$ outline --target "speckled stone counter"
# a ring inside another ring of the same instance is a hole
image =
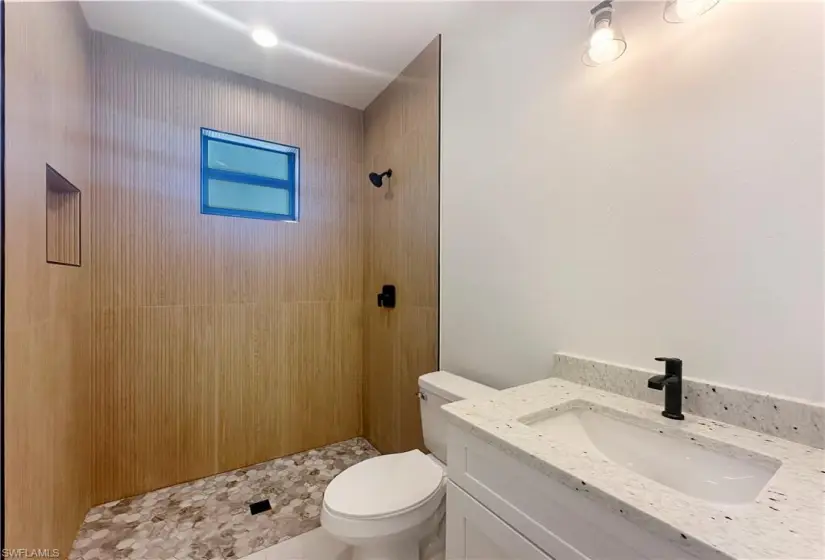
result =
[[[559,379],[551,378],[503,391],[491,400],[467,400],[444,406],[450,421],[530,467],[572,488],[586,484],[588,496],[653,533],[683,545],[695,543],[694,550],[699,557],[725,557],[741,559],[825,559],[825,451],[687,413],[684,421],[669,420],[661,416],[662,407]],[[572,401],[581,401],[610,410],[641,425],[660,428],[667,435],[692,439],[695,444],[729,455],[782,463],[753,503],[732,505],[708,502],[685,494],[649,479],[607,459],[584,453],[575,442],[536,430],[519,420],[554,407],[559,412],[569,408]]]
[[[825,406],[819,403],[805,401],[742,388],[729,386],[686,376],[683,380],[683,412],[690,413],[753,430],[821,449],[825,448]],[[662,402],[663,394],[647,388],[647,379],[652,375],[663,372],[614,364],[598,360],[558,352],[554,357],[552,376],[654,404]]]

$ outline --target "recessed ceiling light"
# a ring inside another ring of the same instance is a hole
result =
[[[252,39],[259,45],[266,48],[270,48],[276,46],[278,43],[278,38],[271,30],[264,28],[254,28],[251,34]]]

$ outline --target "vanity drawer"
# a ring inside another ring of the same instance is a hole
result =
[[[558,560],[548,556],[482,505],[451,482],[447,484],[447,533],[446,558],[453,560]]]
[[[659,559],[666,558],[670,560],[699,558],[673,544],[650,533],[576,491],[526,466],[515,459],[455,426],[450,426],[448,441],[448,477],[457,485],[549,555],[558,560],[604,559],[617,560]]]

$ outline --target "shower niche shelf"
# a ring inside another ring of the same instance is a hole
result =
[[[51,264],[81,267],[81,191],[67,179],[50,166],[46,164],[46,261]]]

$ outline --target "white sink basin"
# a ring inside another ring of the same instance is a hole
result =
[[[778,469],[780,462],[766,457],[748,456],[747,451],[731,447],[731,455],[704,447],[697,439],[676,429],[660,428],[656,424],[639,425],[621,419],[611,412],[581,401],[570,410],[535,414],[520,421],[560,441],[565,441],[586,449],[588,453],[604,457],[637,473],[688,495],[714,502],[737,504],[752,502]]]

